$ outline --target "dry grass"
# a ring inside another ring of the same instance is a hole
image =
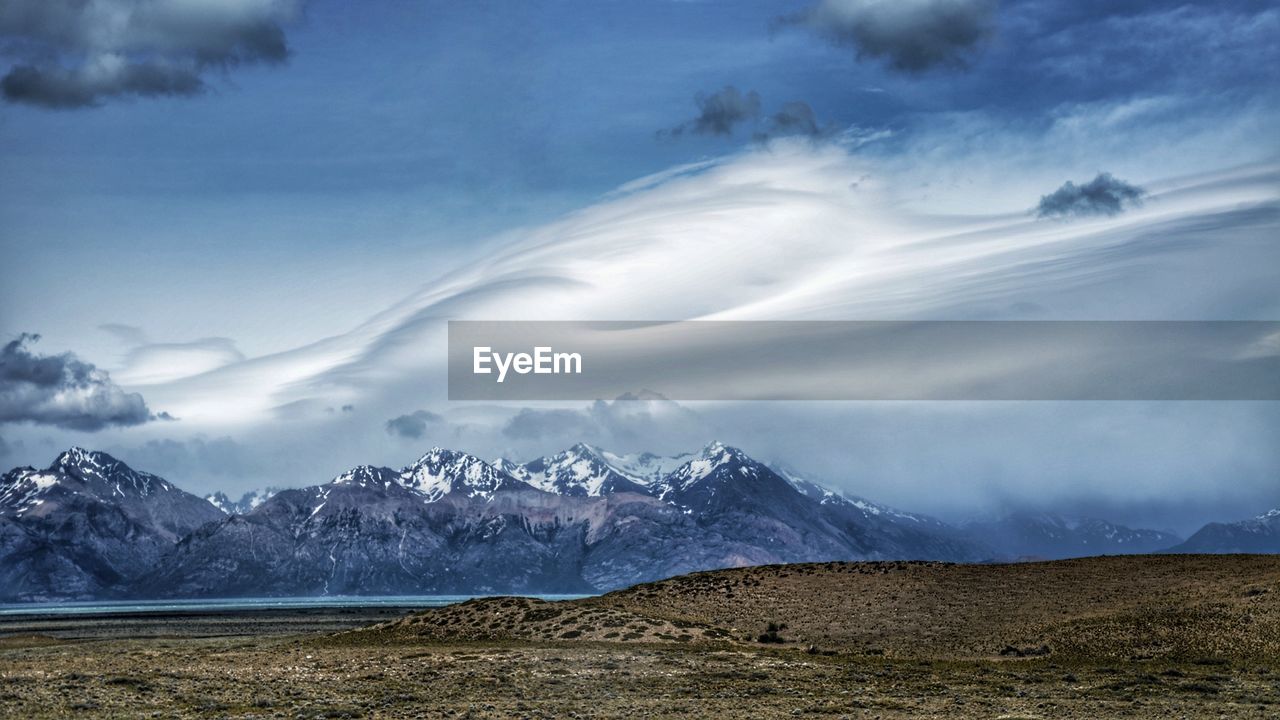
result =
[[[810,565],[732,570],[688,576],[581,601],[553,603],[493,597],[336,635],[98,639],[69,642],[29,636],[0,640],[0,717],[239,717],[280,718],[733,717],[961,718],[1280,718],[1277,618],[1280,605],[1280,557],[1108,558],[1017,566],[954,566],[903,563]],[[759,641],[771,622],[781,643]]]

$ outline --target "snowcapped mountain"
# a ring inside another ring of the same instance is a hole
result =
[[[587,496],[594,497],[621,492],[648,493],[649,477],[642,475],[629,473],[626,459],[579,442],[569,449],[554,455],[519,464],[500,458],[493,466],[540,490],[566,496]]]
[[[245,514],[279,492],[282,488],[272,487],[266,487],[244,493],[239,500],[233,500],[220,490],[206,496],[205,500],[224,513],[229,515],[236,514]]]
[[[1169,549],[1171,553],[1280,553],[1280,509],[1274,509],[1251,519],[1229,523],[1209,523],[1195,533],[1184,542]]]
[[[159,477],[133,469],[106,454],[72,447],[45,469],[16,468],[0,478],[0,599],[29,600],[103,597],[114,593],[144,573],[150,571],[177,541],[204,524],[222,517],[220,512],[204,500],[179,489]]]
[[[930,529],[905,530],[880,521],[868,521],[850,504],[823,505],[797,491],[789,482],[738,449],[714,442],[695,455],[663,459],[653,455],[619,456],[583,444],[529,463],[485,462],[464,453],[434,448],[402,471],[361,466],[323,485],[283,491],[246,514],[203,527],[178,546],[155,575],[152,592],[182,596],[221,594],[446,593],[606,590],[686,572],[737,565],[843,559],[926,558],[978,561],[987,551]]]
[[[474,456],[461,452],[436,447],[430,450],[414,463],[400,472],[399,480],[403,485],[416,491],[425,497],[428,502],[434,502],[447,495],[456,494],[470,498],[491,499],[498,491],[509,490],[531,489],[528,485]]]
[[[967,523],[963,529],[973,537],[981,539],[1009,557],[1032,557],[1050,559],[1099,555],[1136,554],[1160,551],[1182,540],[1172,533],[1147,529],[1135,529],[1094,518],[1070,518],[1050,513],[1014,513],[997,519]]]
[[[800,496],[790,484],[765,465],[751,458],[740,450],[714,441],[707,446],[696,456],[653,484],[652,489],[657,497],[687,509],[721,507],[734,503],[758,505],[779,501],[788,503]]]
[[[88,503],[106,504],[118,508],[132,520],[148,526],[167,540],[175,541],[200,525],[218,517],[217,511],[206,502],[177,488],[167,481],[149,473],[137,471],[107,454],[74,447],[59,455],[44,471],[28,467],[14,469],[0,479],[0,513],[25,518],[53,517],[73,509],[81,509]]]
[[[402,470],[361,465],[313,487],[251,492],[235,503],[219,493],[202,500],[151,474],[136,471],[108,455],[72,448],[44,470],[17,468],[0,478],[0,599],[246,595],[385,594],[602,591],[688,572],[739,565],[837,560],[926,559],[967,562],[1028,556],[1055,557],[1157,550],[1178,541],[1166,533],[1131,529],[1101,521],[1024,514],[957,528],[930,517],[899,511],[828,487],[799,473],[759,462],[737,448],[715,442],[696,453],[664,458],[653,454],[619,455],[583,444],[527,463],[485,462],[467,453],[435,448]],[[1274,551],[1280,510],[1243,523],[1211,524],[1182,546],[1187,552]]]
[[[671,456],[662,456],[649,452],[619,455],[605,451],[599,451],[599,455],[609,466],[622,475],[645,487],[653,487],[664,478],[685,464],[695,459],[696,455],[692,453],[684,453]]]

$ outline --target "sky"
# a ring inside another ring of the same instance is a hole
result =
[[[686,452],[718,438],[878,501],[953,519],[1017,507],[1083,513],[1186,532],[1204,521],[1250,517],[1280,504],[1280,412],[1273,403],[631,403],[489,405],[445,400],[442,325],[449,319],[1047,319],[1280,320],[1280,70],[1280,7],[1270,2],[1146,2],[914,0],[436,2],[11,0],[0,11],[0,466],[45,465],[68,444],[104,449],[196,492],[322,483],[357,463],[403,466],[434,445],[523,460],[585,440],[618,451]]]

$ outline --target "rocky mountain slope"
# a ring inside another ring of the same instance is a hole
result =
[[[1179,553],[1280,553],[1280,509],[1275,509],[1251,519],[1232,523],[1209,523],[1191,536],[1184,542],[1173,547],[1168,551]]]

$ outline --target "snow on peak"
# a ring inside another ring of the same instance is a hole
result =
[[[64,473],[93,486],[98,491],[123,497],[127,494],[135,494],[145,497],[156,491],[170,491],[174,489],[167,481],[149,473],[134,470],[105,452],[87,450],[74,445],[59,456],[49,470]]]
[[[206,496],[205,500],[224,513],[230,515],[237,515],[247,513],[260,505],[278,493],[281,488],[273,487],[266,487],[244,493],[239,500],[233,500],[223,492],[218,491]]]
[[[482,497],[487,500],[499,489],[512,486],[515,481],[511,476],[478,458],[469,454],[436,447],[427,452],[417,461],[403,470],[399,476],[401,484],[424,495],[428,502],[433,502],[451,493],[460,493],[467,497]]]
[[[60,477],[58,473],[37,470],[27,467],[14,469],[5,475],[0,483],[0,508],[14,510],[17,514],[21,514],[43,503],[43,496],[52,488],[58,484]]]
[[[728,468],[736,465],[735,471],[745,476],[757,475],[762,466],[740,450],[717,441],[709,444],[702,449],[698,456],[686,462],[672,472],[662,481],[658,496],[665,500],[675,491],[685,489],[714,474],[722,468]]]
[[[393,480],[394,472],[386,468],[381,468],[368,465],[361,465],[335,477],[331,484],[338,485],[350,485],[364,487],[381,487],[385,489]]]
[[[578,443],[570,448],[554,455],[537,459],[522,465],[503,460],[497,462],[498,467],[512,476],[546,492],[565,495],[601,496],[619,488],[636,490],[637,482],[611,465],[600,450],[584,443]]]
[[[204,499],[224,514],[230,515],[236,513],[235,503],[222,491],[216,491],[204,497]]]
[[[648,452],[620,455],[599,449],[598,456],[613,469],[626,478],[642,486],[653,486],[657,484],[672,472],[688,462],[693,457],[689,452],[671,456],[661,456]]]

